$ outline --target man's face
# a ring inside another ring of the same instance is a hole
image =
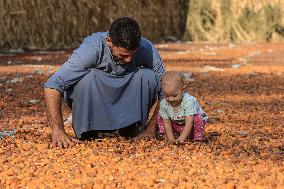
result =
[[[113,45],[113,43],[112,43],[110,38],[108,36],[107,40],[107,44],[109,45],[112,55],[115,60],[121,64],[127,64],[131,63],[132,57],[132,55],[139,49],[137,49],[133,51],[128,50],[122,47],[118,47]]]
[[[127,64],[131,63],[132,57],[132,55],[137,51],[130,51],[122,47],[119,47],[113,46],[111,47],[110,47],[112,55],[115,60],[121,64]]]

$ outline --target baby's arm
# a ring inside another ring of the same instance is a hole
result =
[[[171,120],[169,119],[163,119],[165,130],[167,137],[167,138],[169,141],[173,141],[175,140],[172,127]]]
[[[183,142],[186,140],[190,133],[192,129],[193,123],[193,116],[186,116],[185,119],[185,126],[182,132],[178,138],[177,140]]]

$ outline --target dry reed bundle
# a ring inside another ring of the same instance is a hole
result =
[[[284,5],[284,1],[278,0],[241,0],[243,1],[235,0],[191,0],[189,4],[189,8],[186,27],[186,31],[184,37],[185,40],[220,42],[248,42],[271,41],[284,41],[284,21],[283,17]]]

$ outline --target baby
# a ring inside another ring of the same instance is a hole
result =
[[[162,78],[162,89],[164,93],[165,98],[161,100],[159,114],[157,120],[158,125],[160,134],[166,134],[168,140],[173,142],[175,141],[184,142],[187,138],[192,139],[196,141],[202,141],[204,138],[204,134],[205,124],[208,118],[199,105],[196,98],[185,92],[186,87],[181,73],[171,72],[166,72]],[[178,135],[177,139],[175,139],[175,135]]]

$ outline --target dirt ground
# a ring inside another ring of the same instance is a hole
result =
[[[66,60],[72,51],[46,52],[31,52],[18,54],[0,55],[0,132],[16,129],[14,136],[6,136],[0,143],[0,188],[269,188],[284,188],[284,92],[284,44],[236,44],[177,43],[173,44],[156,44],[167,69],[186,73],[188,86],[187,91],[198,99],[201,106],[209,116],[209,121],[206,128],[206,140],[202,142],[187,142],[182,145],[172,145],[163,140],[126,140],[119,138],[108,138],[74,146],[67,149],[48,148],[51,141],[51,130],[48,126],[44,105],[43,92],[41,87],[48,77],[52,73]],[[64,116],[68,116],[69,110],[64,105]],[[71,127],[67,125],[67,131],[74,135]]]

